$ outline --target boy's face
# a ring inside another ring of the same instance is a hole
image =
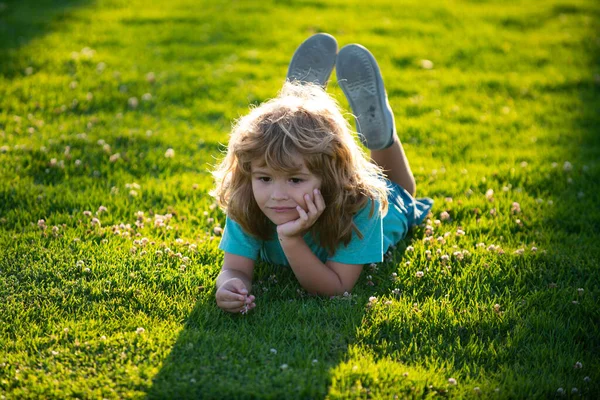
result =
[[[251,162],[252,180],[252,186],[254,197],[260,209],[274,224],[279,225],[295,220],[299,218],[299,214],[295,207],[299,205],[306,211],[308,210],[304,196],[307,193],[314,202],[314,189],[321,189],[321,179],[309,171],[304,162],[302,156],[294,156],[291,161],[300,168],[294,173],[289,173],[273,170],[264,165],[258,161]]]

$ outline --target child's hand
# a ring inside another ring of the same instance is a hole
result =
[[[305,194],[304,197],[308,209],[307,213],[301,206],[297,206],[297,210],[300,216],[298,219],[277,226],[277,232],[280,237],[292,237],[304,235],[309,228],[313,225],[325,209],[325,202],[320,190],[316,189],[314,191],[314,200],[309,194]]]
[[[237,278],[233,278],[228,280],[220,286],[216,293],[216,300],[219,307],[225,311],[233,313],[244,312],[244,313],[252,309],[256,306],[254,302],[255,298],[253,295],[248,295],[248,292],[242,280]]]

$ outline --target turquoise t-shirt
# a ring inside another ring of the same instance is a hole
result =
[[[309,232],[304,237],[305,241],[317,257],[324,263],[329,260],[349,264],[360,264],[375,263],[383,261],[383,256],[390,246],[403,239],[412,226],[421,223],[432,207],[433,201],[428,198],[415,199],[401,187],[393,182],[386,181],[390,190],[388,195],[389,205],[387,214],[382,216],[376,203],[373,215],[369,217],[371,206],[371,201],[355,215],[354,222],[364,237],[360,240],[354,231],[348,246],[340,245],[333,256],[329,257],[327,250],[314,241]],[[219,247],[223,251],[255,260],[260,259],[268,263],[288,266],[289,264],[275,233],[275,225],[273,225],[274,232],[273,239],[266,241],[260,240],[244,232],[239,224],[227,217],[224,232]]]

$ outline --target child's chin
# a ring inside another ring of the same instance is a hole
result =
[[[270,216],[269,219],[276,225],[281,225],[295,220],[298,219],[298,216],[282,215],[276,215],[274,216]]]

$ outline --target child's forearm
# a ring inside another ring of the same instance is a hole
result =
[[[216,290],[218,290],[222,284],[231,279],[236,278],[241,279],[247,289],[249,294],[251,292],[252,282],[251,278],[242,272],[237,270],[231,269],[223,269],[218,276],[216,282]]]
[[[302,237],[296,237],[290,238],[280,237],[280,243],[291,267],[301,286],[310,293],[331,296],[341,294],[345,291],[338,275],[316,257]]]

